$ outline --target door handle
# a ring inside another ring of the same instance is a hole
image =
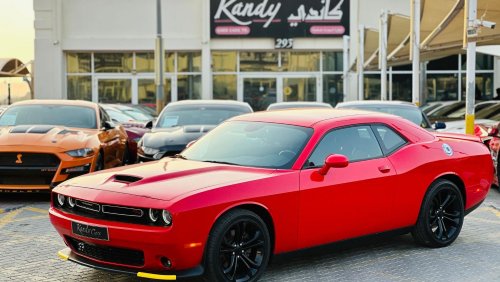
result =
[[[378,167],[379,171],[383,173],[387,173],[390,172],[391,168],[388,166],[385,165],[383,166]]]

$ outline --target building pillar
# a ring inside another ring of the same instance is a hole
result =
[[[213,99],[212,83],[213,79],[212,76],[211,55],[210,32],[210,1],[204,0],[200,0],[202,3],[202,23],[201,21],[202,29],[202,95],[202,99]]]

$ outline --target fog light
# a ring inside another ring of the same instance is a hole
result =
[[[162,264],[165,268],[170,268],[172,267],[172,263],[171,262],[168,258],[164,257],[163,256],[160,260]]]
[[[58,194],[57,196],[57,200],[60,206],[64,206],[65,202],[65,196],[61,194]]]
[[[74,208],[76,204],[75,201],[75,199],[70,197],[68,197],[68,203],[71,208]]]
[[[149,209],[149,219],[154,223],[158,221],[160,214],[160,210],[153,209]]]
[[[162,214],[162,218],[164,222],[167,226],[170,226],[172,223],[172,217],[169,211],[165,210],[163,210]]]

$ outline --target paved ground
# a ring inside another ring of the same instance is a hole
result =
[[[415,245],[409,235],[389,238],[365,240],[347,244],[340,244],[285,256],[279,258],[273,262],[261,281],[500,281],[500,192],[490,190],[490,194],[483,205],[466,218],[460,237],[449,247],[441,249],[429,249]],[[50,224],[47,213],[48,205],[48,195],[0,195],[0,281],[137,281],[132,277],[107,273],[83,267],[70,262],[63,262],[58,259],[56,253],[65,246]]]

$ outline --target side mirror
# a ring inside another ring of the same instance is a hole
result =
[[[338,154],[333,154],[328,156],[325,160],[324,166],[323,167],[319,169],[318,173],[323,176],[327,174],[330,168],[344,168],[348,166],[349,162],[348,158],[346,156]]]
[[[153,121],[151,121],[153,120],[149,121],[145,124],[145,128],[148,129],[152,129],[153,127]]]
[[[104,124],[103,128],[105,131],[110,130],[115,128],[116,126],[113,122],[109,121],[105,121]]]
[[[446,129],[446,124],[444,122],[440,122],[439,121],[435,122],[433,127],[434,127],[435,130],[442,129]]]

